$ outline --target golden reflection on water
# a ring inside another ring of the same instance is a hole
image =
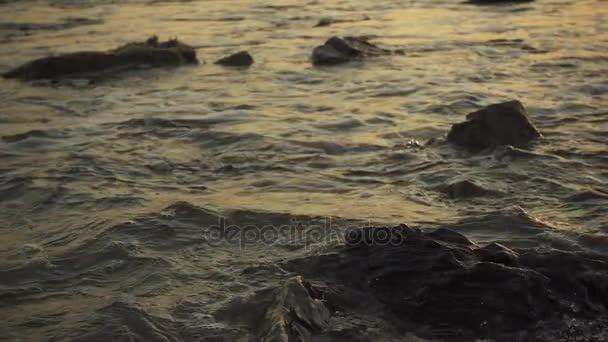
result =
[[[466,6],[459,1],[330,0],[326,1],[195,1],[114,2],[87,0],[14,1],[0,8],[0,72],[41,56],[81,50],[103,50],[158,34],[162,40],[173,36],[196,46],[203,65],[135,73],[91,85],[80,83],[47,87],[0,79],[0,138],[39,129],[50,137],[11,143],[0,141],[0,250],[24,278],[15,280],[28,300],[4,309],[2,322],[34,340],[44,340],[49,332],[73,332],[74,328],[102,329],[106,322],[95,323],[97,311],[120,299],[135,299],[147,313],[169,317],[182,304],[196,316],[193,326],[205,325],[203,313],[213,312],[228,297],[270,285],[274,279],[257,279],[242,268],[258,264],[273,264],[310,251],[263,247],[241,250],[198,246],[204,228],[196,222],[176,223],[176,246],[149,244],[147,226],[130,236],[115,230],[117,224],[151,215],[151,230],[165,228],[163,209],[180,201],[217,210],[240,208],[320,217],[329,216],[398,223],[440,223],[516,205],[560,229],[600,232],[607,226],[601,199],[582,203],[568,203],[563,199],[582,190],[606,188],[608,173],[605,167],[607,83],[608,14],[604,1],[541,0],[521,6],[482,7]],[[405,147],[410,138],[423,143],[443,136],[451,125],[482,105],[514,98],[523,100],[546,139],[533,149],[536,157],[500,161],[492,156],[471,156],[437,145],[422,149]],[[370,35],[379,44],[405,53],[334,68],[314,68],[309,61],[311,50],[332,35]],[[459,201],[447,199],[438,189],[454,180],[472,179],[504,192],[504,196]],[[2,29],[4,23],[63,23],[68,18],[102,19],[101,24],[61,29]],[[212,61],[243,48],[251,52],[257,62],[249,70],[231,70],[214,65]],[[484,226],[468,234],[483,241],[520,240],[518,227],[494,229]],[[128,122],[133,119],[191,120],[199,124],[182,130]],[[320,17],[369,19],[314,28]],[[77,279],[70,262],[78,263],[84,275],[100,279]],[[179,245],[181,238],[197,243],[192,248]],[[40,246],[40,254],[27,255],[28,247]],[[542,243],[556,232],[543,232]],[[139,276],[123,270],[133,265]],[[188,305],[200,300],[195,311]],[[115,256],[111,244],[120,245]]]
[[[452,3],[436,7],[420,4],[397,6],[391,1],[353,4],[343,12],[323,2],[301,7],[297,1],[280,3],[288,6],[278,12],[261,2],[241,1],[197,1],[189,3],[127,4],[56,7],[18,3],[12,4],[13,12],[2,14],[4,21],[44,23],[56,22],[68,17],[102,18],[103,24],[65,30],[36,32],[31,36],[10,39],[1,48],[0,65],[13,66],[18,61],[60,52],[107,49],[154,34],[164,38],[175,36],[195,45],[209,46],[198,51],[207,64],[128,81],[123,85],[102,85],[94,89],[44,89],[3,81],[12,89],[2,97],[37,98],[49,100],[12,102],[4,109],[10,113],[27,113],[28,120],[13,120],[0,127],[0,132],[5,135],[36,129],[87,126],[142,117],[201,117],[208,114],[207,105],[212,102],[256,105],[255,113],[247,119],[217,128],[235,134],[255,134],[273,139],[303,142],[329,141],[343,145],[371,145],[391,148],[396,141],[388,136],[408,136],[402,132],[432,128],[443,132],[464,113],[441,116],[423,109],[448,102],[441,94],[461,91],[462,97],[491,93],[497,98],[523,97],[534,107],[553,107],[565,94],[570,75],[548,71],[545,79],[530,79],[526,73],[530,64],[575,57],[580,59],[604,56],[607,8],[594,1],[562,2],[539,2],[523,6],[531,10],[515,11],[493,7],[481,8]],[[326,215],[394,220],[437,220],[451,217],[458,211],[433,203],[433,196],[420,196],[410,188],[388,183],[380,186],[362,185],[361,189],[348,194],[317,189],[289,190],[292,181],[277,173],[275,181],[287,188],[279,191],[256,190],[249,185],[253,176],[223,180],[209,184],[210,192],[197,194],[147,192],[144,197],[160,206],[188,198],[192,203],[222,207],[244,207],[301,214]],[[378,42],[405,49],[405,56],[394,56],[365,64],[345,67],[338,72],[312,68],[308,60],[311,48],[334,34],[362,34],[378,36]],[[151,156],[179,163],[188,161],[192,155],[206,156],[199,146],[157,141],[138,145],[137,149],[150,149]],[[378,128],[367,126],[351,130],[329,132],[309,127],[343,119],[372,120],[380,113],[390,113],[397,125]],[[244,48],[251,50],[258,62],[247,72],[235,73],[209,63],[231,51]],[[506,54],[479,47],[485,42],[498,39],[521,39],[539,53],[522,52],[517,42]],[[371,20],[313,28],[315,21],[325,14],[355,18],[369,16]],[[289,83],[288,75],[296,73],[320,81],[318,85]],[[128,160],[129,155],[92,145],[93,153],[112,155],[115,160]],[[575,100],[577,105],[598,106],[597,99],[580,97]],[[336,156],[332,162],[357,164],[356,157]],[[396,90],[395,96],[373,96],[383,88]],[[340,176],[344,169],[322,171],[332,177]],[[311,106],[306,113],[294,113],[294,106]],[[62,112],[65,108],[78,112],[78,119]],[[468,81],[476,77],[487,80],[483,82]],[[327,113],[314,108],[333,108]],[[301,178],[294,183],[306,184]],[[86,187],[87,179],[78,186]],[[601,48],[588,49],[594,44]]]

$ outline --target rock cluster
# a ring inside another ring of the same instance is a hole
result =
[[[537,340],[549,331],[553,334],[569,334],[564,323],[568,318],[592,324],[595,319],[605,320],[608,315],[608,258],[590,253],[527,249],[510,249],[496,242],[481,247],[455,231],[443,228],[428,233],[402,225],[396,227],[360,228],[358,234],[349,233],[346,246],[336,252],[288,262],[286,268],[301,274],[313,283],[326,284],[318,288],[328,308],[333,308],[344,315],[357,315],[357,306],[371,307],[368,300],[378,303],[386,320],[393,323],[401,334],[412,333],[423,338],[459,341],[480,338],[503,340]],[[311,317],[299,317],[299,321],[318,321],[319,312],[327,313],[316,306],[315,310],[295,310],[298,314]],[[308,333],[317,335],[336,334],[332,327],[315,324],[319,329]],[[392,239],[371,240],[375,229],[394,235]],[[305,302],[310,301],[308,293],[301,291]],[[312,339],[287,339],[279,341],[308,341]]]

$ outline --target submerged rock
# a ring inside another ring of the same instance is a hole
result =
[[[227,66],[248,66],[253,65],[254,61],[251,55],[246,51],[242,51],[223,58],[215,62],[217,64]]]
[[[504,145],[511,145],[519,147],[525,146],[532,141],[543,136],[529,119],[526,110],[521,102],[516,100],[492,105],[467,115],[467,121],[453,125],[448,135],[448,141],[473,151],[477,151]]]
[[[535,1],[533,0],[467,0],[466,3],[478,5],[493,5],[508,4],[512,4],[529,3]]]
[[[489,196],[498,195],[499,192],[491,189],[487,189],[469,180],[464,180],[451,183],[441,189],[442,192],[446,194],[450,198],[454,199],[465,198],[470,198],[484,196]]]
[[[4,74],[3,77],[26,80],[45,79],[54,79],[79,74],[100,72],[108,70],[120,70],[141,67],[153,67],[172,66],[198,63],[196,52],[192,47],[174,39],[159,43],[158,38],[154,36],[144,42],[135,42],[104,52],[84,51],[42,58],[27,63]]]
[[[329,26],[333,24],[344,23],[349,23],[353,22],[370,20],[371,19],[367,16],[363,16],[362,18],[358,19],[338,19],[331,17],[322,17],[314,27],[324,27]]]
[[[384,309],[375,315],[384,317],[388,326],[395,326],[401,334],[412,333],[423,338],[456,341],[481,339],[553,341],[557,337],[566,337],[571,333],[584,335],[589,327],[595,327],[597,320],[605,322],[608,317],[608,258],[600,255],[553,250],[511,249],[497,243],[481,247],[460,234],[449,229],[441,229],[428,233],[403,226],[383,228],[400,238],[350,244],[333,253],[314,256],[288,262],[286,268],[297,272],[313,282],[321,282],[335,288],[328,296],[330,306],[340,312],[340,317],[332,317],[332,322],[352,321],[372,308],[371,299]],[[582,324],[576,329],[565,325],[573,318]],[[327,329],[335,336],[340,328],[330,325]],[[368,228],[363,228],[359,236],[369,236]],[[367,331],[364,326],[357,331]]]
[[[360,37],[348,37],[340,38],[334,36],[326,41],[323,45],[317,47],[313,50],[312,59],[313,64],[318,65],[332,65],[344,63],[364,57],[385,55],[391,53],[391,51],[381,48],[368,42],[367,39]]]

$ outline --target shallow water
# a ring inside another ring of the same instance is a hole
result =
[[[243,270],[325,250],[334,243],[284,240],[241,247],[226,243],[210,247],[202,235],[221,215],[241,225],[288,224],[295,219],[325,223],[330,216],[337,227],[360,221],[412,223],[423,228],[482,217],[507,207],[520,207],[550,228],[530,233],[527,227],[491,225],[481,228],[462,225],[463,231],[475,240],[607,251],[608,161],[608,8],[603,1],[539,1],[522,5],[479,7],[452,1],[188,1],[43,1],[0,1],[0,72],[32,59],[55,53],[108,49],[155,34],[163,38],[176,37],[195,46],[204,65],[134,72],[97,81],[75,80],[49,85],[0,80],[0,231],[2,319],[7,339],[71,339],[101,329],[106,314],[145,321],[153,314],[158,330],[181,329],[201,338],[233,340],[244,332],[217,320],[210,314],[230,299],[273,284],[285,276],[278,268],[259,277],[246,275]],[[527,151],[502,151],[474,156],[439,142],[453,123],[463,121],[464,115],[485,105],[511,99],[521,100],[545,138]],[[313,67],[309,60],[312,49],[333,35],[366,35],[385,48],[402,49],[404,54],[374,58],[337,67]],[[467,179],[497,191],[497,195],[464,200],[447,198],[439,189],[447,184]],[[257,62],[247,70],[214,66],[213,61],[246,48]],[[347,20],[325,27],[313,27],[322,17]],[[129,302],[127,309],[111,304]]]

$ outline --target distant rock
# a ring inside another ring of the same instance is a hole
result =
[[[478,5],[495,5],[508,4],[512,4],[529,3],[535,1],[533,0],[467,0],[466,3]]]
[[[335,19],[331,17],[324,17],[319,20],[319,22],[313,27],[322,27],[329,26],[334,23],[336,23],[336,19]]]
[[[198,63],[196,52],[192,47],[174,39],[159,43],[158,38],[154,36],[144,42],[129,43],[115,49],[103,52],[88,51],[71,53],[56,56],[46,57],[29,62],[2,75],[6,78],[14,78],[23,80],[54,79],[87,73],[103,72],[108,70],[117,71],[122,71],[140,67],[154,67],[173,66]]]
[[[333,65],[345,63],[365,57],[378,56],[391,54],[391,51],[379,47],[368,42],[366,38],[360,37],[346,37],[342,38],[334,36],[326,41],[323,45],[317,47],[313,50],[312,57],[312,61],[314,65]]]
[[[322,17],[314,27],[324,27],[329,26],[333,24],[344,23],[350,23],[354,22],[370,20],[369,16],[365,16],[359,19],[338,19],[331,17]]]
[[[472,151],[478,151],[503,145],[511,145],[519,147],[523,147],[532,141],[543,136],[529,119],[526,110],[521,102],[516,100],[497,104],[494,104],[480,110],[467,115],[467,121],[453,125],[447,137],[448,141],[452,143],[466,148]]]
[[[252,65],[254,62],[254,60],[250,54],[246,51],[242,51],[223,58],[214,63],[225,66],[235,66],[244,67]]]

